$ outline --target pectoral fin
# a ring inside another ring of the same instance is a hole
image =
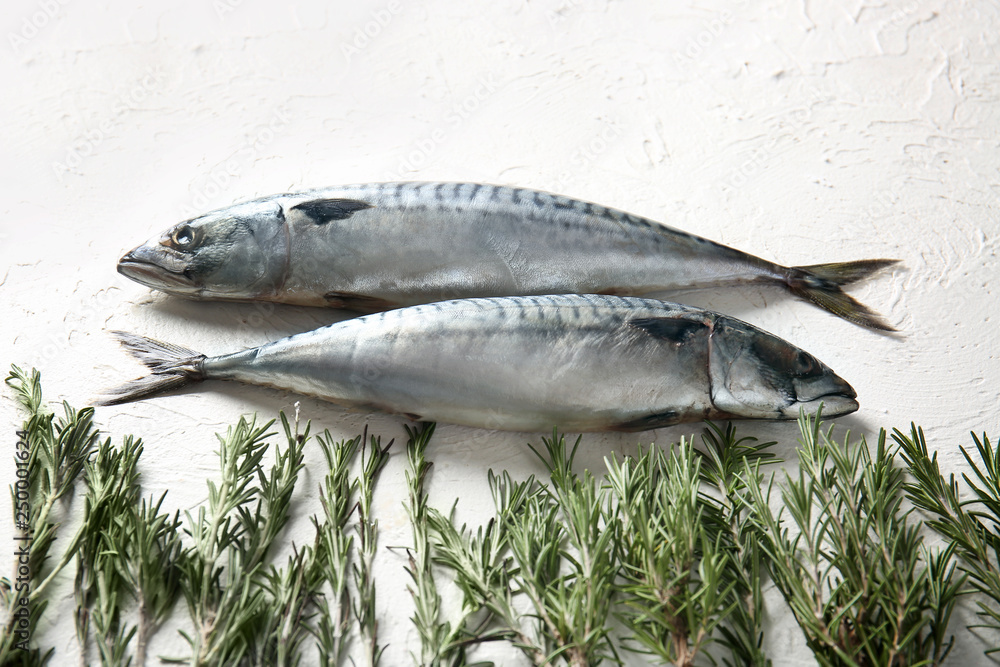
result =
[[[381,298],[368,296],[360,294],[344,292],[338,292],[335,291],[324,294],[324,299],[329,307],[351,310],[366,313],[371,313],[394,309],[398,307],[398,305]]]
[[[678,424],[681,420],[680,414],[675,411],[664,411],[666,412],[656,413],[610,427],[608,430],[624,432],[636,432],[649,430]]]
[[[703,322],[673,317],[664,318],[641,318],[628,320],[629,325],[643,330],[652,336],[666,340],[678,345],[682,345],[699,333],[707,329],[707,324]]]
[[[348,199],[318,199],[297,204],[290,210],[303,212],[318,225],[322,225],[334,220],[343,220],[349,218],[357,211],[375,207],[373,205],[363,201]]]

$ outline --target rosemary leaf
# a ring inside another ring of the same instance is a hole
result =
[[[873,452],[865,440],[850,442],[848,433],[841,445],[832,439],[832,427],[824,430],[818,414],[814,418],[802,413],[799,423],[802,436],[797,477],[786,474],[781,496],[786,507],[775,516],[769,505],[771,484],[765,490],[749,485],[773,579],[789,604],[819,664],[826,666],[941,664],[954,643],[947,635],[947,626],[961,588],[961,578],[955,576],[951,548],[928,556],[917,522],[902,505],[904,494],[903,470],[896,463],[897,450],[888,448],[884,429]],[[785,523],[786,512],[798,532],[794,537]]]
[[[226,665],[238,663],[247,653],[264,603],[263,592],[253,584],[269,544],[259,536],[260,529],[247,531],[268,521],[270,525],[283,524],[286,517],[263,514],[266,508],[259,496],[273,495],[280,482],[263,491],[253,484],[259,478],[265,482],[271,481],[263,473],[261,461],[267,448],[267,430],[274,421],[257,428],[256,422],[241,418],[220,440],[221,479],[218,485],[209,480],[208,505],[199,507],[195,516],[186,511],[187,531],[193,541],[181,560],[181,586],[194,626],[193,634],[182,633],[191,647],[191,665]],[[276,465],[279,477],[288,471]],[[249,511],[256,499],[255,511]]]
[[[752,519],[752,502],[748,486],[759,487],[763,479],[759,467],[782,462],[768,451],[776,442],[759,443],[752,437],[737,438],[736,429],[730,421],[725,429],[709,421],[702,437],[706,452],[702,456],[701,475],[703,480],[719,491],[723,525],[721,535],[730,557],[724,576],[734,582],[732,590],[734,604],[731,613],[718,627],[719,643],[730,650],[730,656],[721,660],[728,667],[769,667],[772,663],[763,650],[764,628],[764,603],[762,587],[764,569],[760,530]]]
[[[316,575],[326,583],[330,591],[329,596],[317,598],[319,622],[313,632],[317,640],[320,664],[326,667],[338,667],[343,664],[350,638],[349,631],[351,603],[348,589],[349,569],[355,540],[348,533],[348,525],[356,507],[359,481],[350,477],[350,469],[364,436],[335,442],[328,429],[317,440],[323,452],[328,468],[320,489],[323,520],[312,517],[317,534],[313,567]]]
[[[26,460],[19,460],[19,469],[27,469],[27,523],[22,526],[17,514],[24,489],[11,485],[12,504],[21,545],[30,551],[27,577],[18,573],[19,562],[15,559],[15,571],[10,578],[0,578],[0,601],[3,605],[5,624],[0,635],[0,664],[45,664],[52,656],[52,650],[44,652],[33,646],[27,651],[16,648],[22,637],[15,629],[21,620],[15,613],[24,597],[21,592],[29,589],[26,627],[37,627],[47,605],[44,594],[48,586],[72,560],[83,535],[78,531],[69,541],[59,559],[46,570],[51,550],[61,525],[54,515],[57,501],[70,497],[88,456],[99,439],[93,423],[93,409],[87,408],[78,411],[63,403],[64,417],[57,419],[44,406],[39,372],[33,368],[29,375],[15,365],[4,382],[13,390],[17,401],[28,414],[18,434],[28,446]]]
[[[712,640],[716,627],[728,617],[739,604],[725,512],[717,501],[701,493],[701,463],[690,442],[684,439],[668,453],[656,448],[640,451],[638,459],[626,459],[620,463],[613,457],[607,461],[609,485],[617,503],[610,518],[621,523],[622,573],[625,579],[622,620],[632,631],[632,640],[641,646],[632,649],[653,654],[663,660],[684,667],[690,667]]]
[[[377,666],[385,646],[378,643],[378,623],[376,615],[376,590],[372,570],[374,558],[377,552],[378,522],[372,515],[372,503],[375,484],[388,459],[393,440],[382,447],[380,437],[373,436],[368,440],[367,427],[362,437],[362,448],[361,452],[362,470],[358,485],[359,501],[357,506],[358,520],[359,553],[353,568],[354,581],[358,596],[353,608],[361,639],[361,647],[364,653],[361,664],[370,667]]]
[[[1000,632],[1000,507],[1000,450],[995,450],[985,434],[980,438],[972,434],[976,450],[976,458],[964,447],[959,448],[973,475],[962,474],[965,488],[973,494],[972,500],[961,500],[962,490],[953,473],[945,480],[938,463],[937,453],[930,454],[923,430],[911,423],[910,434],[894,429],[893,436],[913,480],[905,485],[907,497],[926,515],[930,517],[929,525],[949,542],[949,547],[945,553],[955,553],[960,559],[961,569],[967,576],[973,590],[980,595],[976,602],[983,627]],[[931,561],[931,567],[942,581],[946,581],[954,564],[940,557]],[[942,606],[953,599],[955,594],[946,584],[937,582],[932,575],[934,597],[942,599]],[[1000,653],[1000,647],[993,645],[985,649],[986,654]],[[942,614],[951,611],[946,606]]]

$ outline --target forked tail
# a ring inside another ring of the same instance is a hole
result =
[[[132,355],[152,370],[151,374],[131,381],[108,391],[105,395],[95,401],[94,405],[113,405],[134,401],[202,380],[204,375],[200,364],[207,356],[185,348],[146,337],[121,331],[113,331],[112,333]]]
[[[857,282],[883,269],[895,264],[900,260],[880,259],[821,264],[805,266],[791,267],[787,285],[793,293],[844,319],[869,328],[886,331],[895,331],[896,329],[884,321],[882,317],[843,291],[841,287]]]

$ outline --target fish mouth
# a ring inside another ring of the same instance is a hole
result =
[[[814,413],[822,406],[822,413],[823,417],[836,417],[850,414],[857,411],[860,407],[858,401],[854,398],[838,394],[831,394],[808,401],[794,403],[795,411],[790,416],[797,418],[800,410],[804,410],[808,413]]]
[[[856,392],[853,387],[839,376],[826,377],[821,388],[822,393],[806,396],[802,396],[805,392],[800,390],[798,400],[789,407],[794,407],[796,418],[799,410],[804,409],[808,412],[814,412],[822,406],[824,417],[835,417],[853,413],[859,409]]]
[[[122,275],[145,286],[170,293],[181,294],[188,296],[198,291],[198,287],[184,271],[173,271],[156,262],[154,258],[149,257],[149,252],[144,245],[126,254],[120,259],[117,265],[117,271]]]

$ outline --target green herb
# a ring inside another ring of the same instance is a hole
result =
[[[607,461],[610,486],[617,505],[608,519],[621,522],[622,571],[625,581],[622,619],[642,648],[632,649],[655,654],[663,661],[689,667],[712,639],[716,626],[732,612],[737,603],[734,597],[735,580],[729,574],[733,567],[724,539],[724,516],[718,503],[700,493],[700,460],[690,443],[683,440],[668,453],[655,447],[640,453],[638,459],[627,458],[620,463],[613,457]]]
[[[768,573],[784,596],[821,666],[940,665],[954,644],[947,627],[968,580],[980,595],[977,608],[987,627],[1000,630],[1000,456],[987,437],[973,437],[977,454],[961,449],[972,473],[945,479],[919,428],[893,434],[897,447],[888,447],[884,430],[873,449],[864,440],[836,442],[818,419],[802,415],[799,471],[783,475],[781,511],[771,511],[775,477],[764,478],[760,467],[775,461],[764,444],[709,423],[701,454],[686,439],[672,449],[640,449],[638,457],[608,458],[606,479],[572,469],[580,439],[571,448],[556,432],[538,452],[549,478],[515,481],[505,472],[486,475],[497,515],[474,531],[427,505],[428,449],[434,425],[408,430],[407,510],[415,538],[407,559],[420,646],[412,656],[419,665],[467,665],[471,647],[483,641],[509,641],[535,665],[619,662],[618,647],[645,652],[678,665],[707,664],[765,667],[762,584]],[[220,439],[221,478],[209,483],[208,502],[183,517],[162,512],[165,497],[141,499],[139,439],[99,443],[91,408],[76,411],[66,403],[60,420],[44,409],[38,373],[13,368],[7,382],[28,414],[24,430],[30,498],[30,624],[39,622],[50,584],[73,563],[81,664],[144,665],[147,645],[183,593],[194,629],[187,637],[192,665],[303,664],[308,636],[314,636],[320,665],[378,664],[381,656],[372,565],[377,551],[378,523],[372,513],[374,488],[392,445],[368,434],[336,443],[328,432],[317,438],[329,468],[320,486],[321,512],[312,544],[295,546],[280,567],[272,563],[271,548],[284,532],[309,433],[280,415],[287,445],[270,448],[266,426],[243,418]],[[20,605],[12,579],[2,579],[0,599],[8,614],[0,648],[0,665],[45,664],[54,651],[17,650],[12,611]],[[58,555],[51,553],[69,500],[82,476],[82,521]],[[451,573],[464,601],[456,618],[444,618],[436,565]],[[907,497],[930,522],[949,542],[933,553],[924,546],[919,522],[903,504]],[[23,484],[11,489],[16,509]],[[909,465],[909,484],[896,456]],[[630,634],[614,629],[616,615]],[[359,475],[350,473],[360,451]]]
[[[953,473],[946,481],[940,470],[936,453],[930,456],[923,430],[912,424],[910,435],[895,429],[893,435],[914,481],[906,486],[907,497],[919,508],[931,516],[930,526],[947,539],[961,560],[961,568],[966,573],[973,589],[988,601],[976,600],[979,616],[984,620],[983,627],[1000,630],[1000,525],[1000,450],[994,449],[985,433],[981,438],[972,433],[978,461],[963,447],[959,447],[974,476],[962,475],[966,488],[972,492],[973,499],[962,501],[962,490]],[[1000,646],[986,648],[986,654],[1000,652]]]
[[[431,535],[441,516],[428,507],[424,483],[432,464],[425,457],[427,445],[435,430],[435,424],[425,424],[414,430],[406,426],[408,436],[407,451],[409,467],[406,473],[408,497],[405,507],[412,528],[414,543],[407,551],[408,561],[406,569],[413,583],[408,588],[414,601],[415,609],[412,621],[420,638],[420,653],[412,655],[415,664],[428,667],[468,665],[466,650],[468,646],[481,640],[478,636],[483,627],[471,628],[471,616],[480,610],[481,603],[463,604],[460,618],[454,623],[442,619],[441,599],[433,573],[433,563],[436,557]]]
[[[264,565],[267,554],[287,522],[289,506],[298,474],[303,466],[303,450],[311,426],[307,423],[304,433],[299,434],[298,404],[296,404],[294,433],[284,413],[280,416],[287,444],[285,449],[276,449],[275,462],[269,475],[258,473],[260,495],[254,519],[246,522],[249,550],[253,555],[248,561],[253,577],[252,584],[263,590],[263,608],[259,616],[259,624],[249,642],[253,665],[295,666],[301,661],[303,643],[310,632],[308,624],[314,600],[319,594],[324,579],[314,565],[316,548],[308,546],[297,548],[292,544],[293,552],[283,569]],[[262,523],[260,516],[267,517]]]
[[[78,550],[75,591],[77,601],[76,626],[81,665],[88,665],[89,636],[92,629],[101,665],[124,665],[128,656],[128,646],[136,632],[136,626],[129,627],[122,617],[122,610],[128,594],[126,541],[131,522],[128,518],[138,505],[138,473],[136,466],[142,450],[141,441],[128,437],[121,448],[113,447],[108,438],[85,463],[86,492],[83,524],[80,529],[81,539]]]
[[[46,571],[51,549],[62,523],[56,517],[57,502],[70,497],[88,455],[97,442],[98,434],[93,424],[93,409],[87,408],[77,411],[64,402],[64,418],[57,419],[44,408],[39,373],[34,368],[29,376],[13,365],[5,383],[13,389],[17,400],[29,415],[21,429],[28,446],[27,462],[29,503],[27,527],[20,535],[30,537],[28,627],[36,627],[47,606],[43,595],[49,585],[72,560],[76,548],[83,537],[79,532],[71,539],[59,560]],[[52,649],[42,654],[36,647],[27,652],[15,648],[19,636],[14,632],[17,619],[13,614],[21,598],[15,586],[17,572],[13,577],[0,579],[0,599],[5,611],[5,624],[0,641],[0,665],[15,664],[15,659],[27,664],[44,664],[52,657]],[[16,513],[19,506],[16,489],[11,485],[12,503]]]
[[[544,438],[545,453],[535,452],[549,469],[551,486],[538,484],[534,478],[517,484],[505,472],[499,477],[490,473],[488,479],[497,509],[497,518],[473,535],[464,526],[458,531],[440,512],[427,512],[437,537],[438,562],[453,569],[469,615],[480,604],[494,621],[491,631],[485,620],[481,626],[480,640],[508,638],[536,665],[548,664],[559,659],[573,666],[596,665],[608,658],[618,660],[610,635],[610,616],[617,572],[616,547],[618,535],[616,527],[604,525],[603,496],[595,478],[586,470],[581,477],[571,470],[580,439],[568,453],[564,438],[554,434],[552,439]],[[525,595],[532,610],[526,617],[515,609],[514,596]]]
[[[436,587],[431,567],[432,559],[427,516],[427,498],[424,488],[425,479],[431,465],[425,458],[426,445],[434,431],[434,426],[426,426],[413,430],[407,427],[407,452],[409,468],[405,473],[409,497],[404,505],[413,533],[413,547],[407,550],[408,563],[406,569],[413,583],[408,587],[415,604],[414,614],[411,619],[418,632],[421,650],[419,654],[413,654],[414,664],[438,667],[443,664],[452,664],[448,659],[449,647],[454,638],[450,624],[439,619],[441,600]]]
[[[549,470],[551,486],[527,497],[522,513],[506,515],[509,545],[519,568],[514,577],[515,591],[524,594],[530,602],[537,621],[537,633],[549,663],[558,656],[574,667],[599,664],[609,657],[618,661],[614,646],[610,640],[610,620],[617,573],[618,524],[605,525],[602,499],[597,480],[588,470],[579,476],[571,469],[581,438],[568,452],[564,437],[554,433],[552,438],[543,438],[544,454],[532,448]]]
[[[719,510],[723,524],[721,535],[729,557],[729,565],[723,574],[733,583],[734,604],[727,618],[718,626],[719,642],[730,649],[731,656],[722,660],[728,667],[770,667],[771,661],[763,651],[764,621],[764,601],[761,586],[765,570],[762,557],[760,532],[753,520],[752,498],[749,487],[759,488],[762,482],[761,465],[782,462],[768,451],[776,442],[759,443],[752,437],[738,437],[732,422],[724,429],[709,421],[702,437],[706,452],[703,456],[701,471],[702,479],[716,489],[721,497]]]
[[[769,508],[771,484],[766,491],[749,484],[774,581],[788,602],[817,660],[823,666],[906,665],[941,665],[954,642],[947,637],[947,626],[962,585],[962,577],[956,576],[951,547],[932,555],[924,548],[919,525],[901,505],[904,495],[903,470],[895,464],[896,451],[886,447],[886,433],[882,430],[874,453],[863,438],[854,444],[846,436],[842,445],[832,440],[832,427],[824,431],[818,414],[815,419],[803,414],[799,421],[802,436],[797,477],[786,473],[781,496],[786,508],[776,515]],[[786,510],[799,534],[793,534],[783,523]]]
[[[125,536],[126,554],[124,575],[128,581],[127,589],[135,596],[138,619],[136,630],[135,664],[139,667],[145,666],[148,640],[172,612],[180,591],[180,586],[182,547],[180,534],[181,522],[178,512],[172,516],[159,512],[167,493],[163,493],[157,501],[143,499],[137,508],[133,503],[127,514],[127,532]]]
[[[473,534],[466,526],[456,529],[453,519],[428,507],[427,517],[437,539],[434,545],[436,561],[452,570],[464,597],[466,617],[482,608],[488,614],[475,633],[481,641],[508,638],[537,666],[558,660],[573,665],[598,664],[607,659],[619,661],[608,620],[617,600],[624,623],[633,630],[631,647],[681,665],[690,665],[721,627],[721,641],[732,649],[734,665],[767,665],[761,649],[763,604],[759,583],[760,555],[754,545],[745,487],[744,460],[756,465],[773,458],[764,451],[774,443],[756,444],[750,439],[737,439],[733,428],[715,429],[704,436],[710,450],[705,465],[687,441],[668,454],[653,447],[636,458],[606,459],[609,472],[604,487],[588,472],[575,474],[571,466],[580,441],[569,451],[562,437],[544,438],[542,460],[548,467],[550,486],[531,478],[518,484],[506,474],[488,476],[498,515]],[[723,503],[701,493],[702,476],[718,487],[725,497]],[[527,596],[531,609],[528,615],[519,612],[515,597]]]
[[[483,617],[478,626],[470,631],[471,636],[467,643],[503,640],[511,640],[534,664],[539,665],[545,662],[544,650],[527,633],[523,626],[523,615],[515,606],[511,578],[514,570],[513,559],[509,554],[509,525],[513,518],[522,512],[529,496],[537,491],[534,476],[521,483],[514,482],[506,471],[497,477],[490,470],[488,480],[498,514],[473,534],[465,524],[459,530],[454,521],[455,505],[448,516],[431,507],[427,507],[427,520],[435,537],[433,544],[434,562],[444,566],[454,573],[456,583],[463,595],[463,618],[471,620],[474,614],[481,613]]]
[[[221,480],[219,484],[209,481],[208,507],[199,507],[196,517],[186,512],[188,531],[194,542],[183,556],[181,585],[194,625],[194,633],[181,632],[192,648],[191,663],[195,665],[232,665],[249,655],[274,657],[294,651],[300,639],[284,637],[279,631],[284,623],[274,622],[274,617],[295,612],[295,607],[270,607],[263,588],[259,584],[268,552],[287,520],[292,491],[302,464],[302,450],[309,433],[293,436],[286,417],[280,414],[288,442],[286,448],[277,450],[271,472],[266,474],[261,462],[268,447],[265,440],[273,420],[261,427],[243,418],[220,440]]]
[[[364,657],[362,664],[374,667],[378,664],[384,649],[378,642],[378,623],[376,615],[376,590],[372,570],[373,562],[377,552],[378,522],[372,515],[372,502],[375,484],[388,459],[393,440],[382,447],[380,437],[371,436],[366,447],[367,428],[362,436],[362,473],[358,483],[359,496],[357,529],[360,553],[353,568],[354,580],[358,598],[353,608],[359,629]]]
[[[354,541],[348,534],[348,526],[357,502],[358,480],[350,478],[350,468],[364,436],[335,442],[328,429],[318,439],[329,469],[320,488],[320,499],[323,511],[323,522],[313,517],[317,533],[315,571],[328,585],[330,592],[329,596],[317,598],[320,622],[314,632],[320,656],[320,664],[326,667],[336,667],[342,665],[349,640],[350,600],[348,588],[349,567]]]

